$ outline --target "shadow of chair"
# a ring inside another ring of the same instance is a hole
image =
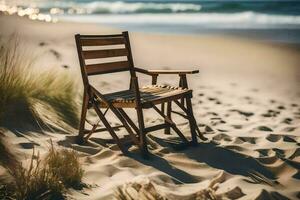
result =
[[[202,143],[190,148],[184,148],[180,147],[181,151],[180,152],[184,153],[187,157],[200,163],[205,163],[210,166],[214,168],[220,169],[232,174],[239,175],[252,178],[253,182],[263,182],[269,185],[273,185],[276,181],[276,177],[273,173],[260,163],[254,158],[237,152],[218,145],[212,142],[208,143]],[[175,148],[178,153],[178,145],[168,140],[155,137],[151,135],[151,139],[161,145],[170,147],[170,151]]]

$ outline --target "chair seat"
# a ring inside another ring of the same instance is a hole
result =
[[[149,85],[141,88],[140,89],[141,103],[143,108],[148,108],[152,107],[152,104],[158,104],[169,101],[179,99],[186,96],[191,96],[192,94],[192,90],[179,87],[175,87],[163,85]],[[123,91],[122,91],[106,94],[104,96],[108,102],[112,103],[114,107],[130,108],[135,107],[135,94],[133,90],[125,90]],[[101,99],[97,99],[100,105],[100,107],[107,107],[107,106]]]

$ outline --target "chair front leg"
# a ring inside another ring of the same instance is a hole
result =
[[[83,99],[81,115],[79,127],[79,133],[77,137],[77,143],[81,144],[82,143],[84,142],[85,126],[86,115],[87,113],[88,107],[89,95],[88,95],[86,90],[84,90]]]
[[[136,105],[135,106],[137,113],[139,129],[139,133],[140,147],[141,153],[144,158],[147,158],[149,154],[147,146],[147,141],[145,129],[144,119],[143,115],[143,111],[141,103],[141,99],[138,82],[138,78],[134,76],[130,78],[132,79],[133,84],[133,88],[135,95],[135,101]]]
[[[146,136],[144,120],[142,106],[141,108],[140,106],[136,108],[138,120],[139,130],[140,147],[141,153],[144,158],[147,158],[149,154],[147,146],[147,140]]]
[[[186,100],[187,110],[190,115],[189,118],[188,117],[191,133],[192,138],[192,142],[195,146],[198,142],[197,140],[196,125],[197,127],[196,121],[194,117],[192,108],[191,97],[186,97]]]

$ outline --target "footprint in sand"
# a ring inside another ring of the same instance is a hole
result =
[[[245,96],[244,99],[248,100],[252,100],[252,98],[248,96]]]
[[[235,139],[233,143],[236,144],[242,144],[246,141],[242,140],[240,137],[239,137],[235,138]]]
[[[216,129],[220,132],[228,132],[228,130],[220,129]]]
[[[290,118],[286,118],[281,122],[287,124],[291,124],[293,120]]]
[[[207,125],[200,123],[196,124],[200,127],[205,127]]]
[[[205,128],[205,133],[213,133],[214,131],[211,127],[206,125]]]
[[[68,69],[70,67],[67,65],[62,65],[63,68]]]
[[[296,143],[298,142],[294,139],[297,137],[284,135],[283,137],[283,141],[288,142]]]
[[[206,98],[210,101],[216,101],[218,99],[211,97]]]
[[[272,150],[269,149],[259,149],[255,150],[258,151],[260,155],[260,157],[270,156],[268,155],[270,155],[270,151]]]
[[[219,134],[213,137],[213,140],[220,141],[220,140],[229,141],[229,142],[232,141],[231,137],[226,134],[220,133],[222,134]]]
[[[281,105],[281,106],[276,107],[281,110],[284,110],[285,108],[285,107]]]
[[[218,116],[218,114],[214,112],[207,112],[208,115],[211,115]]]
[[[269,134],[266,138],[267,140],[271,142],[275,142],[279,141],[282,137],[281,135],[271,134]]]
[[[271,149],[275,152],[277,157],[280,158],[285,158],[285,154],[284,150],[276,148]]]
[[[266,126],[261,126],[257,127],[257,130],[264,131],[272,132],[274,131],[270,128]]]
[[[299,119],[300,117],[300,112],[296,112],[294,113],[295,117],[295,118]]]
[[[237,129],[242,129],[244,127],[241,125],[230,125],[234,128]]]
[[[295,127],[285,127],[285,129],[284,127],[282,131],[285,132],[292,132],[297,128]]]
[[[253,116],[255,114],[253,112],[249,112],[243,111],[236,109],[231,109],[228,111],[232,112],[236,112],[239,113],[239,114],[244,116],[247,117]]]
[[[268,109],[267,113],[262,114],[263,117],[275,117],[279,114],[281,113],[279,111],[269,110]]]
[[[61,60],[61,54],[57,51],[53,49],[48,50],[54,55],[57,60]]]
[[[232,200],[241,198],[241,197],[245,196],[245,195],[241,189],[240,187],[236,186],[236,187],[230,190],[225,193],[220,195],[220,196],[224,196],[228,198],[228,199],[232,199]]]
[[[224,124],[227,123],[223,120],[221,119],[223,118],[217,117],[212,117],[211,119],[210,117],[211,123],[213,126],[220,124]]]
[[[244,142],[247,142],[252,144],[256,144],[256,142],[257,138],[253,137],[238,137],[238,139]]]
[[[41,42],[40,41],[39,46],[45,46],[49,44],[45,42]]]
[[[222,104],[220,100],[219,102],[218,99],[215,103],[219,105]]]

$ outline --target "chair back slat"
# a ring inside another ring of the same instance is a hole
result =
[[[104,37],[98,36],[100,37],[94,36],[88,37],[88,36],[81,39],[81,42],[82,46],[96,46],[113,45],[124,44],[125,42],[124,38],[123,36],[115,37],[108,37],[102,36]]]
[[[94,50],[84,51],[82,52],[84,59],[91,59],[104,58],[113,57],[124,56],[128,56],[128,50],[125,48],[121,49],[117,49],[101,50]]]
[[[77,34],[75,37],[81,68],[82,75],[84,80],[84,82],[88,82],[88,76],[109,73],[125,71],[132,71],[129,69],[133,68],[133,63],[131,59],[131,52],[129,43],[128,32],[123,32],[122,34],[112,35],[81,35]]]
[[[129,62],[127,61],[118,61],[120,62],[104,63],[100,64],[96,64],[86,65],[86,69],[87,75],[93,75],[107,73],[126,71],[130,66]]]

